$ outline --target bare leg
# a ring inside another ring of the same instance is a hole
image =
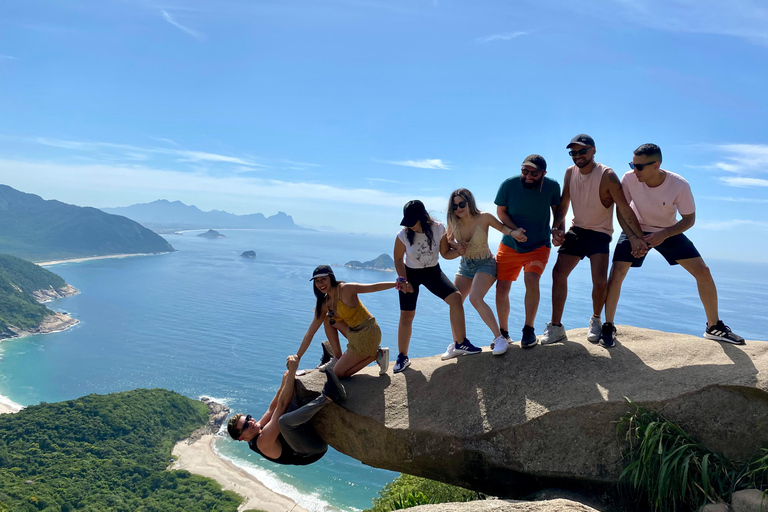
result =
[[[677,260],[677,262],[683,267],[696,279],[699,295],[702,303],[704,307],[708,326],[714,325],[719,321],[717,289],[709,268],[701,257]]]
[[[484,298],[495,281],[495,277],[481,272],[476,274],[472,281],[471,290],[469,294],[470,301],[482,319],[492,332],[495,339],[500,335],[499,326],[492,310],[485,301]]]
[[[525,325],[532,327],[534,327],[535,318],[537,313],[540,297],[539,282],[541,277],[537,274],[532,272],[526,272],[524,275],[524,280],[526,288],[525,301],[525,317],[526,315]]]
[[[376,356],[362,356],[353,354],[348,351],[346,351],[338,361],[334,367],[334,373],[340,378],[348,377],[353,375],[372,362],[376,359]]]
[[[509,331],[508,322],[510,310],[509,295],[512,282],[504,280],[497,280],[496,285],[496,306],[500,328],[506,331]]]
[[[454,339],[457,343],[462,343],[466,337],[466,330],[462,294],[457,291],[448,296],[444,301],[450,306],[450,321]]]
[[[593,287],[592,291],[593,315],[600,318],[606,298],[608,285],[607,284],[607,279],[609,263],[609,254],[595,254],[590,257],[591,272]]]
[[[612,265],[609,278],[605,304],[605,322],[614,323],[615,315],[620,296],[622,283],[631,267],[631,262],[618,262],[614,261]]]
[[[333,326],[329,323],[329,319],[327,317],[324,323],[324,330],[327,338],[331,346],[333,353],[334,357],[340,358],[342,354],[339,338],[338,330]]]
[[[461,294],[462,298],[462,303],[469,296],[473,281],[472,279],[462,276],[457,275],[454,280],[454,284],[457,288]]]
[[[574,268],[575,268],[581,259],[577,256],[558,253],[558,257],[552,272],[552,313],[551,322],[556,325],[560,325],[565,304],[567,297],[567,283],[568,277]]]
[[[402,311],[401,309],[398,330],[398,348],[399,352],[407,356],[410,341],[412,333],[412,325],[415,315],[415,311]]]

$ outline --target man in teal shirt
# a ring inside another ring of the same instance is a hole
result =
[[[496,306],[502,335],[509,341],[508,320],[510,310],[509,295],[511,284],[523,270],[526,290],[525,299],[525,324],[522,330],[521,346],[525,348],[534,346],[538,342],[533,328],[540,297],[539,282],[548,261],[551,245],[550,210],[553,215],[560,202],[560,186],[556,181],[546,177],[546,161],[542,156],[534,154],[527,157],[522,164],[521,175],[509,178],[501,184],[495,200],[498,218],[513,231],[503,237],[496,255],[497,265]],[[507,342],[494,344],[493,355],[503,354],[507,348]]]

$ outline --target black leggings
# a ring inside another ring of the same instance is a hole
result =
[[[455,286],[441,270],[438,263],[436,266],[416,269],[406,266],[406,279],[413,287],[413,293],[407,293],[399,292],[400,311],[415,311],[419,292],[420,285],[423,284],[431,293],[444,300],[453,293],[459,291]]]

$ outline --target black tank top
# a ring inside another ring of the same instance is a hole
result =
[[[310,454],[302,454],[293,450],[280,433],[277,438],[281,445],[282,450],[280,456],[276,459],[271,458],[263,454],[258,448],[256,442],[257,438],[249,442],[250,449],[258,453],[263,457],[268,460],[275,463],[287,465],[308,465],[315,462],[324,456],[327,450],[320,453]]]

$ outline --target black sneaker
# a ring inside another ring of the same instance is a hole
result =
[[[606,348],[611,348],[615,346],[616,342],[616,328],[613,324],[609,322],[602,323],[601,334],[599,341],[600,345]]]
[[[745,344],[745,340],[731,331],[732,330],[719,319],[716,325],[712,326],[708,326],[703,336],[708,339],[725,342],[737,345],[741,345]]]
[[[400,373],[411,364],[409,359],[405,354],[400,353],[397,357],[396,362],[393,368],[393,373]]]
[[[326,340],[321,343],[322,350],[321,363],[315,368],[319,369],[326,364],[331,361],[334,356],[329,341]]]
[[[537,343],[537,338],[534,331],[534,328],[526,325],[522,328],[521,348],[529,348],[535,346]]]

